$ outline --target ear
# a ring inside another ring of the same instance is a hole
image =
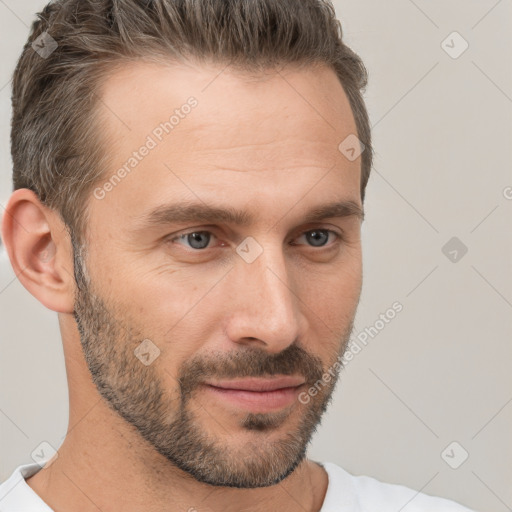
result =
[[[59,313],[73,313],[75,286],[73,267],[73,255],[71,241],[65,225],[57,213],[43,205],[35,193],[29,189],[23,188],[15,191],[10,197],[2,219],[2,238],[16,276],[25,288],[46,307]]]

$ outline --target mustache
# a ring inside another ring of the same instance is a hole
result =
[[[321,379],[324,371],[320,358],[309,353],[297,344],[293,344],[277,354],[270,354],[261,349],[245,348],[228,353],[214,352],[212,356],[195,356],[182,367],[178,380],[180,384],[182,395],[188,395],[205,381],[212,378],[223,379],[228,379],[252,377],[269,377],[277,375],[298,375],[304,378],[307,384],[312,384]]]

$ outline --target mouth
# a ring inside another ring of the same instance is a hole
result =
[[[300,390],[305,384],[304,378],[298,377],[283,376],[269,379],[253,378],[219,381],[210,381],[204,383],[204,389],[214,398],[226,404],[237,408],[248,409],[254,412],[269,412],[289,406],[296,401]]]

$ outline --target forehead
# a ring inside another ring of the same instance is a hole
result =
[[[344,134],[355,133],[356,127],[347,97],[333,70],[323,65],[304,67],[286,67],[279,70],[268,70],[259,74],[239,72],[223,65],[188,63],[171,63],[127,62],[119,66],[103,84],[98,92],[101,98],[98,108],[111,138],[118,142],[138,142],[135,138],[139,135],[149,133],[163,121],[168,120],[176,110],[181,110],[191,96],[197,100],[197,106],[185,122],[180,123],[173,132],[173,138],[197,134],[204,146],[211,142],[217,147],[226,147],[231,142],[235,145],[279,142],[292,136],[304,137],[304,142],[322,140],[329,131],[335,142]]]
[[[333,70],[321,65],[310,67],[287,67],[257,75],[243,74],[225,66],[211,64],[130,62],[122,65],[108,77],[99,91],[100,100],[98,106],[111,166],[105,173],[103,183],[124,167],[122,180],[117,180],[102,205],[124,203],[123,208],[133,214],[153,203],[200,191],[200,186],[211,192],[222,190],[226,199],[235,200],[232,193],[243,180],[252,180],[254,184],[272,183],[278,188],[296,186],[294,193],[300,193],[300,181],[311,187],[322,173],[335,168],[345,188],[357,199],[359,192],[360,159],[348,161],[337,148],[346,137],[357,132],[348,100]]]
[[[173,100],[180,100],[184,94],[202,95],[211,108],[216,103],[212,100],[220,100],[222,105],[248,99],[254,103],[262,102],[271,105],[279,103],[280,96],[284,96],[287,104],[300,105],[292,100],[301,98],[303,103],[313,108],[322,108],[329,105],[334,108],[342,107],[336,114],[345,113],[343,107],[348,107],[345,96],[334,70],[322,63],[296,65],[292,64],[258,71],[245,71],[220,63],[189,61],[158,60],[122,60],[115,65],[102,83],[99,92],[105,102],[123,109],[123,99],[137,99],[137,106],[146,106],[154,100],[166,102],[165,97],[169,101],[169,105],[173,107]],[[145,95],[151,91],[151,98]],[[325,116],[328,112],[318,112]],[[229,97],[228,93],[237,93]],[[130,114],[124,110],[125,115]]]

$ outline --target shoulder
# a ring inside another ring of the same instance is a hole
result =
[[[341,509],[339,505],[350,505],[353,512],[395,512],[399,510],[406,512],[475,512],[460,504],[444,498],[432,496],[401,485],[382,482],[372,477],[361,475],[357,476],[349,473],[341,467],[333,463],[327,462],[320,463],[328,473],[329,482],[323,506],[320,512],[334,512]]]

